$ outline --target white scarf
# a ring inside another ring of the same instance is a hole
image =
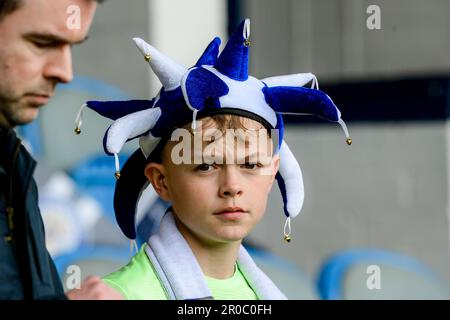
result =
[[[208,287],[203,273],[190,247],[176,226],[173,213],[169,210],[162,219],[158,232],[150,237],[146,249],[146,253],[156,271],[157,275],[167,294],[170,300],[214,299]],[[275,285],[256,265],[244,247],[241,245],[239,250],[237,262],[239,268],[247,281],[259,299],[264,300],[283,300],[287,298]]]

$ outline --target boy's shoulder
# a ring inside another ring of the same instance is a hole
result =
[[[132,300],[150,299],[153,300],[163,300],[167,299],[166,295],[163,288],[145,251],[146,244],[144,244],[136,255],[131,259],[129,263],[118,270],[104,277],[103,276],[103,281],[114,288],[120,291],[127,299]]]

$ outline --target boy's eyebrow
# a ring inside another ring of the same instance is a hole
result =
[[[271,152],[270,154],[262,152],[258,152],[248,155],[245,156],[245,160],[248,161],[253,160],[260,159],[264,157],[270,157],[272,156]]]
[[[243,163],[263,159],[267,157],[272,157],[272,154],[267,154],[263,152],[257,152],[249,155],[247,154],[246,153],[244,157],[233,157],[236,163]],[[215,162],[211,160],[213,160],[217,159],[216,158],[210,155],[198,154],[193,153],[196,154],[194,155],[201,156],[203,161],[206,162]],[[225,155],[219,155],[219,157],[222,157],[222,163],[225,164],[226,162],[227,156]]]
[[[38,40],[50,43],[67,44],[75,45],[80,44],[88,39],[88,38],[87,34],[86,37],[78,41],[73,42],[63,37],[61,37],[55,34],[43,32],[31,32],[26,34],[25,33],[25,37],[29,39]]]

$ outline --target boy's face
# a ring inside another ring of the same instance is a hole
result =
[[[207,244],[227,243],[242,240],[263,217],[266,207],[267,200],[279,163],[278,156],[272,156],[272,142],[266,132],[258,122],[248,119],[244,119],[246,128],[251,130],[228,130],[226,134],[216,129],[214,125],[203,126],[202,131],[195,134],[203,139],[203,143],[189,143],[190,150],[184,150],[180,152],[180,142],[169,141],[164,149],[162,164],[151,163],[146,166],[146,174],[161,197],[171,203],[178,219],[180,232],[187,238],[193,238]],[[190,152],[190,160],[180,164],[179,156]],[[259,137],[258,144],[254,143],[255,139],[251,140],[255,135]],[[211,142],[213,135],[216,139]]]

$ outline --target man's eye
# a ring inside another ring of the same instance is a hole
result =
[[[199,166],[196,169],[199,171],[210,171],[215,168],[214,167],[214,166],[209,164],[203,164]]]
[[[32,40],[32,43],[38,48],[43,48],[41,49],[50,48],[55,48],[61,45],[61,43],[57,41],[36,40],[35,40]]]
[[[41,48],[46,48],[51,46],[51,44],[46,42],[44,42],[34,41],[33,43],[36,47]]]

